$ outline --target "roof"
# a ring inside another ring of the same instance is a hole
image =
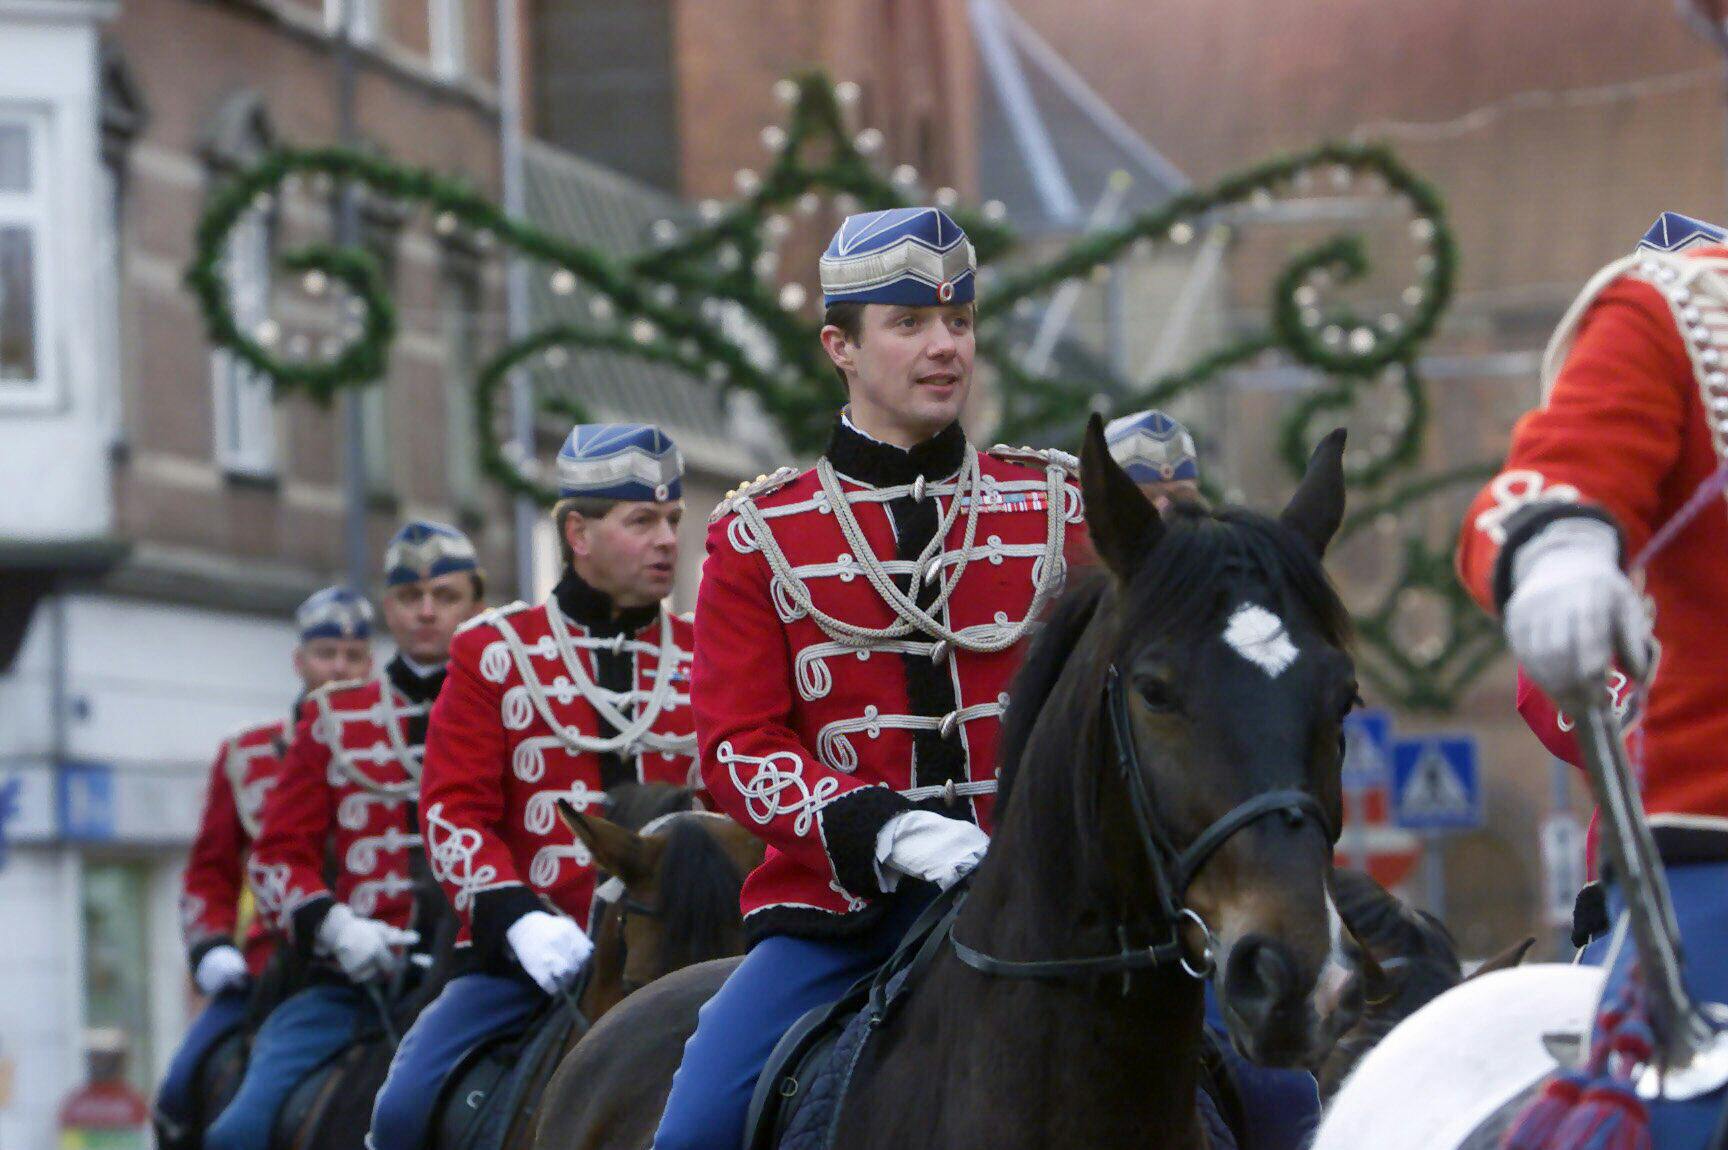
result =
[[[550,388],[579,399],[593,420],[656,424],[671,435],[691,466],[726,477],[749,478],[786,460],[792,452],[745,395],[727,395],[720,389],[662,366],[610,353],[572,351],[565,366],[555,369],[543,363],[532,369],[537,389]],[[615,258],[627,257],[650,246],[652,225],[667,218],[691,226],[695,215],[687,204],[619,173],[539,142],[528,141],[525,150],[525,196],[528,219],[553,233],[594,247]],[[545,275],[530,278],[529,312],[532,331],[563,321],[588,319],[588,300],[583,291],[561,296],[554,293]]]

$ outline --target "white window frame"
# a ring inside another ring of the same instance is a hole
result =
[[[379,40],[381,21],[381,0],[324,0],[325,27],[331,35],[339,34],[341,27],[344,4],[351,5],[349,35],[351,42],[360,45],[373,45]]]
[[[218,348],[212,352],[214,459],[227,474],[259,478],[272,478],[277,472],[276,420],[271,380],[228,351]],[[224,259],[234,317],[242,332],[254,329],[270,317],[273,220],[267,212],[252,211],[235,224]]]
[[[57,252],[53,191],[54,173],[49,137],[51,122],[48,111],[31,105],[0,103],[0,124],[24,126],[29,140],[31,188],[23,193],[0,192],[0,226],[25,226],[32,232],[32,316],[35,375],[30,379],[0,379],[0,411],[42,411],[56,408],[63,398],[56,352],[56,303],[52,270]]]
[[[468,68],[467,51],[466,0],[428,0],[429,36],[429,53],[431,66],[435,74],[444,80],[462,79]]]
[[[101,377],[100,408],[110,447],[118,448],[126,442],[124,323],[121,302],[124,276],[123,175],[117,164],[105,156],[94,169],[101,222],[96,236],[95,280],[98,358]]]

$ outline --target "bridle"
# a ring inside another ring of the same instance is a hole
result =
[[[648,984],[644,981],[634,980],[629,977],[629,944],[627,930],[629,916],[633,914],[650,919],[658,919],[661,915],[660,910],[639,901],[626,893],[613,904],[617,918],[619,955],[620,988],[628,995]]]
[[[1207,827],[1184,848],[1178,849],[1167,834],[1141,767],[1127,697],[1118,667],[1109,665],[1104,692],[1106,720],[1118,768],[1126,788],[1138,838],[1150,866],[1155,901],[1153,931],[1158,940],[1138,947],[1130,945],[1127,924],[1117,925],[1118,953],[1081,958],[1016,961],[992,956],[966,945],[950,932],[950,944],[962,962],[981,973],[1008,978],[1056,981],[1123,973],[1125,992],[1131,972],[1177,965],[1195,980],[1205,980],[1214,970],[1213,934],[1201,916],[1184,902],[1189,887],[1208,860],[1236,833],[1265,817],[1280,813],[1293,828],[1311,819],[1333,843],[1338,835],[1320,801],[1308,791],[1290,788],[1267,791],[1239,803]],[[1196,925],[1206,940],[1198,963],[1190,962],[1181,936],[1184,922]]]

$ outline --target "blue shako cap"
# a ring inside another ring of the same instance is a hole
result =
[[[681,499],[681,480],[684,468],[681,452],[669,436],[653,425],[633,424],[583,424],[573,427],[556,457],[560,497],[578,496],[630,502],[666,502]]]
[[[365,597],[345,587],[333,586],[316,592],[299,605],[295,613],[295,623],[301,643],[323,638],[348,639],[367,639],[371,637],[374,614],[372,606]]]
[[[1661,213],[1636,246],[1637,251],[1672,253],[1702,246],[1717,246],[1728,242],[1728,230],[1678,213],[1665,211]]]
[[[1110,454],[1137,484],[1199,479],[1198,458],[1193,438],[1183,424],[1160,411],[1153,409],[1121,417],[1110,422],[1106,427],[1105,436]]]
[[[853,215],[843,221],[820,260],[820,275],[825,307],[840,302],[875,303],[919,307],[971,302],[975,297],[976,261],[973,246],[964,232],[944,210],[932,207],[890,209]]]
[[[385,582],[387,586],[399,586],[457,572],[479,570],[476,548],[466,535],[452,526],[429,520],[411,520],[403,525],[390,540],[385,553]]]

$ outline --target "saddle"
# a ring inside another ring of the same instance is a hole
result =
[[[947,946],[953,925],[964,900],[965,882],[939,895],[922,913],[885,964],[830,1005],[811,1010],[796,1022],[775,1046],[755,1087],[746,1120],[744,1145],[747,1150],[828,1150],[855,1070],[871,1039],[891,1018],[921,975]],[[1200,1116],[1213,1150],[1237,1150],[1245,1127],[1240,1099],[1215,1036],[1207,1030],[1201,1060]]]
[[[524,1027],[491,1038],[467,1053],[447,1078],[435,1106],[430,1150],[499,1150],[508,1143],[511,1132],[521,1124],[533,1122],[545,1088],[578,1026],[587,1026],[562,998],[554,998],[532,1016]]]

